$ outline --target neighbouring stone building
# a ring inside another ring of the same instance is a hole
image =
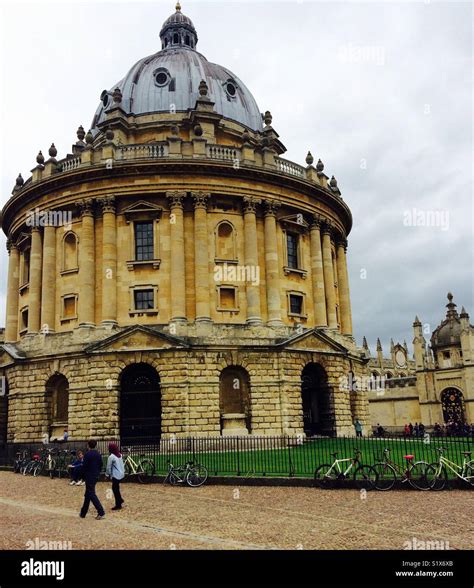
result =
[[[1,223],[8,240],[9,261],[6,330],[0,350],[0,373],[6,386],[0,413],[3,434],[12,442],[59,438],[66,427],[72,439],[117,437],[147,439],[164,435],[351,434],[355,418],[369,426],[368,394],[342,385],[350,377],[364,377],[368,359],[353,339],[346,250],[353,219],[334,178],[324,174],[324,165],[308,153],[305,167],[282,158],[285,148],[273,126],[270,111],[262,115],[250,91],[230,70],[210,62],[196,50],[197,30],[178,5],[161,29],[161,51],[139,61],[110,92],[104,90],[89,132],[79,127],[72,153],[59,160],[53,143],[46,159],[40,150],[31,177],[25,181],[19,174],[12,196],[3,207]]]
[[[410,422],[423,422],[425,426],[431,427],[436,423],[474,423],[474,328],[469,321],[469,316],[464,308],[459,315],[453,300],[453,295],[449,292],[446,317],[432,333],[429,346],[424,336],[426,332],[417,316],[413,325],[414,333],[414,359],[409,359],[407,344],[391,344],[391,358],[384,358],[380,341],[377,342],[377,358],[371,358],[368,365],[372,380],[369,392],[369,403],[372,426],[377,423],[402,430],[404,425]],[[370,355],[366,341],[364,340],[365,351]]]

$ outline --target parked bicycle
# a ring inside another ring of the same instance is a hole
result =
[[[24,469],[31,459],[30,452],[26,450],[16,452],[15,458],[13,466],[13,471],[16,473],[22,473]]]
[[[433,475],[430,481],[430,487],[434,490],[441,490],[445,488],[448,478],[448,469],[452,472],[460,479],[474,487],[474,461],[471,459],[472,451],[468,451],[462,452],[464,457],[462,466],[461,466],[443,456],[443,453],[448,449],[445,447],[440,447],[436,449],[439,453],[439,458],[437,463],[430,464],[433,469]]]
[[[206,467],[201,464],[197,464],[189,460],[185,465],[175,466],[168,460],[168,472],[163,483],[169,482],[171,485],[186,484],[192,487],[198,487],[203,485],[208,479],[208,471]]]
[[[369,490],[375,487],[377,479],[377,474],[372,466],[360,463],[361,451],[355,447],[353,458],[337,459],[338,452],[330,453],[334,460],[332,465],[326,464],[322,464],[315,470],[314,477],[316,485],[323,488],[333,487],[338,482],[351,478],[354,482],[357,488]]]
[[[374,464],[373,467],[377,474],[377,479],[375,485],[376,490],[385,491],[392,489],[398,479],[400,480],[402,484],[407,483],[414,488],[418,490],[429,490],[434,473],[434,468],[426,462],[422,461],[414,462],[414,455],[404,455],[406,463],[405,469],[390,459],[390,448],[384,448],[382,461]]]
[[[56,460],[54,456],[56,455],[56,449],[46,448],[41,451],[40,458],[36,460],[36,463],[25,473],[30,473],[35,477],[39,475],[44,472],[52,478],[54,476],[54,472],[56,468]]]
[[[150,459],[142,457],[138,462],[133,458],[129,449],[125,447],[122,452],[128,454],[124,460],[125,477],[136,476],[139,482],[144,484],[150,482],[155,473],[155,463]]]

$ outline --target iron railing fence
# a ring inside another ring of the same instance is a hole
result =
[[[437,462],[438,454],[437,448],[446,447],[445,457],[462,466],[465,451],[474,451],[474,437],[449,437],[409,438],[343,437],[263,436],[233,437],[214,437],[163,438],[147,442],[121,443],[122,452],[130,451],[135,460],[148,457],[154,461],[157,475],[166,474],[169,460],[176,466],[191,460],[207,466],[210,476],[264,477],[274,476],[287,477],[312,477],[316,468],[322,464],[332,464],[336,452],[339,459],[353,457],[355,449],[361,450],[363,463],[373,464],[382,459],[385,447],[390,449],[390,458],[403,468],[405,463],[405,455],[414,455],[416,461]],[[45,446],[40,443],[11,443],[0,447],[0,465],[12,467],[17,452],[25,451],[33,454]],[[88,441],[72,441],[65,443],[58,443],[46,445],[69,450],[85,449]],[[98,449],[106,459],[108,443],[114,440],[98,441]]]

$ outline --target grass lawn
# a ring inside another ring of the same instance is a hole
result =
[[[290,445],[277,447],[271,445],[271,440],[262,440],[262,446],[267,445],[265,449],[246,450],[238,449],[234,441],[232,449],[225,451],[198,451],[193,455],[192,451],[175,452],[171,455],[165,451],[150,457],[154,458],[157,474],[166,474],[168,458],[175,466],[180,465],[189,460],[194,460],[206,466],[211,476],[239,476],[246,477],[281,476],[312,477],[316,468],[321,464],[334,462],[331,453],[337,452],[339,459],[352,457],[355,446],[362,451],[362,463],[372,464],[381,460],[384,448],[391,448],[391,460],[403,467],[405,462],[404,455],[413,454],[416,461],[436,462],[438,458],[437,447],[445,446],[448,450],[444,456],[461,465],[463,461],[462,451],[473,450],[473,440],[468,438],[432,438],[429,444],[420,439],[380,439],[368,438],[319,438],[306,440],[300,445],[293,438]],[[448,471],[450,477],[456,476]]]

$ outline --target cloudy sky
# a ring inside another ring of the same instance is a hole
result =
[[[386,348],[391,337],[411,344],[413,317],[418,314],[428,330],[435,328],[444,315],[447,291],[452,290],[456,302],[474,314],[473,293],[472,116],[472,2],[315,2],[309,1],[213,2],[182,0],[183,12],[192,18],[199,34],[198,49],[210,60],[230,68],[251,89],[262,111],[272,110],[274,126],[288,150],[286,157],[302,164],[308,149],[325,163],[327,175],[334,174],[354,217],[354,227],[349,239],[349,259],[355,334],[359,343],[365,333],[373,350],[378,335]],[[1,3],[0,152],[1,205],[8,199],[19,170],[26,180],[40,148],[45,154],[54,140],[61,158],[70,150],[79,123],[88,129],[103,89],[111,89],[137,60],[160,49],[159,32],[163,21],[174,11],[174,1],[144,2],[15,2]],[[0,239],[0,325],[4,323],[7,260],[3,233]]]

